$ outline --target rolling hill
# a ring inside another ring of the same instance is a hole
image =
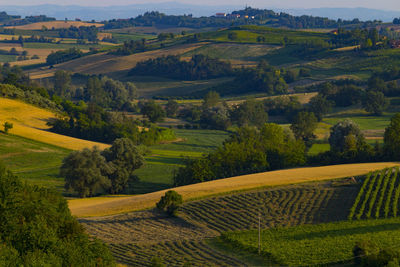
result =
[[[122,71],[127,71],[134,67],[138,62],[157,57],[171,55],[183,54],[200,47],[205,44],[202,43],[198,44],[189,44],[179,45],[169,48],[156,50],[124,56],[118,56],[105,53],[101,53],[80,58],[56,65],[52,68],[46,68],[34,69],[27,71],[32,79],[36,79],[50,77],[58,70],[67,70],[73,73],[92,74],[107,74]]]
[[[263,187],[301,183],[306,182],[327,180],[361,175],[371,171],[382,169],[388,167],[399,166],[399,163],[389,162],[383,163],[374,163],[356,164],[338,165],[319,167],[311,167],[283,170],[261,173],[230,178],[179,187],[173,189],[183,196],[184,200],[188,200],[206,197],[208,196],[227,193],[235,191],[246,190]],[[117,214],[146,209],[154,207],[167,190],[136,196],[116,196],[79,199],[70,200],[69,204],[72,214],[79,217],[104,216]]]
[[[10,133],[19,136],[64,148],[76,150],[86,148],[90,148],[97,145],[101,150],[109,146],[102,143],[88,141],[57,134],[48,131],[49,128],[46,124],[48,120],[57,116],[54,112],[33,106],[17,100],[2,98],[0,98],[0,121],[2,124],[7,121],[13,123],[13,129],[10,130]]]

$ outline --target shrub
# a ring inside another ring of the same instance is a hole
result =
[[[160,201],[156,205],[158,209],[165,212],[170,216],[177,216],[177,211],[179,207],[183,202],[182,196],[178,193],[176,191],[170,190],[165,193],[165,196],[161,197]]]
[[[9,130],[13,128],[13,123],[7,122],[5,122],[3,126],[4,126],[4,131],[7,135],[9,131]]]

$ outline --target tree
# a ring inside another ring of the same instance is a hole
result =
[[[144,163],[144,159],[142,155],[138,149],[130,139],[126,138],[121,138],[115,140],[110,148],[103,151],[102,154],[105,158],[111,170],[109,177],[111,182],[111,186],[110,190],[112,194],[120,193],[124,191],[128,185],[129,181],[132,180],[132,181],[137,179],[134,173],[135,170],[140,168]]]
[[[383,93],[378,91],[368,91],[363,102],[363,106],[366,111],[374,114],[375,115],[382,115],[383,111],[387,108],[388,104],[389,104],[388,101]]]
[[[8,134],[9,130],[13,128],[13,123],[7,122],[5,122],[3,126],[4,126],[4,133]]]
[[[349,150],[353,150],[353,147],[349,147],[349,144],[355,144],[356,150],[360,150],[366,143],[364,136],[356,123],[348,119],[339,122],[331,128],[329,140],[330,148],[331,146],[331,151],[338,152],[344,152]]]
[[[213,91],[209,91],[205,96],[203,100],[203,104],[202,105],[204,109],[210,108],[216,106],[220,101],[220,96],[217,92]]]
[[[264,107],[262,102],[253,100],[254,99],[249,99],[244,102],[233,108],[231,116],[232,121],[236,121],[239,127],[244,126],[255,126],[260,127],[266,123],[268,119],[268,114],[265,112]]]
[[[294,134],[296,138],[304,141],[307,147],[311,147],[312,143],[312,142],[316,137],[314,134],[315,129],[317,128],[318,122],[318,121],[315,115],[311,112],[307,112],[303,111],[304,112],[299,112],[294,118],[290,128]]]
[[[78,193],[80,197],[90,197],[109,190],[111,183],[107,176],[111,173],[110,168],[106,162],[105,158],[103,157],[98,149],[95,147],[92,149],[85,149],[81,151],[75,151],[70,154],[64,159],[60,168],[60,176],[65,177],[65,187],[67,190],[72,189]]]
[[[164,211],[170,216],[177,216],[177,211],[179,207],[183,202],[182,196],[175,191],[171,190],[170,190],[166,192],[164,196],[162,196],[160,200],[156,205],[159,210]]]
[[[392,160],[400,160],[400,113],[396,113],[391,119],[390,125],[386,128],[384,135],[384,150],[387,157]]]
[[[166,113],[168,117],[175,117],[178,111],[179,105],[175,100],[171,99],[169,99],[166,105]]]
[[[65,96],[71,84],[71,77],[70,73],[67,72],[62,70],[59,70],[55,72],[54,77],[54,90],[57,95],[63,97]]]
[[[319,121],[321,121],[324,115],[328,113],[332,110],[332,102],[328,100],[327,99],[326,97],[319,94],[312,98],[308,104],[308,109],[312,112],[314,113],[318,120]]]
[[[150,121],[154,123],[157,122],[163,121],[166,115],[164,109],[158,104],[153,100],[151,100],[144,103],[141,109],[141,112],[143,115],[148,117]]]

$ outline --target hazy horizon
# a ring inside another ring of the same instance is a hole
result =
[[[126,0],[114,0],[111,5],[109,0],[88,0],[84,1],[78,0],[70,0],[66,3],[60,0],[14,0],[11,5],[9,1],[0,0],[0,5],[7,6],[17,6],[15,5],[27,6],[48,4],[59,5],[73,5],[98,7],[111,6],[119,6],[141,4],[143,4],[177,2],[187,4],[198,5],[219,6],[230,5],[234,6],[247,5],[260,8],[298,8],[302,9],[315,8],[366,8],[392,11],[396,10],[400,10],[400,1],[396,0],[383,0],[378,2],[370,0],[369,1],[357,0],[350,1],[346,0],[327,0],[323,1],[311,0],[304,0],[300,2],[295,0],[269,0],[268,2],[260,0],[249,0],[244,3],[242,0],[221,0],[217,3],[213,0],[203,0],[200,4],[198,1],[186,0],[167,1],[159,0],[138,1]]]

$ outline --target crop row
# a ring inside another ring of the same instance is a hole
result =
[[[267,228],[277,226],[292,226],[306,223],[325,222],[335,220],[345,219],[349,208],[352,204],[358,188],[345,187],[340,187],[336,188],[324,186],[314,186],[308,186],[288,187],[278,189],[216,197],[188,203],[181,208],[180,215],[189,221],[199,223],[213,230],[220,232],[243,230],[256,228],[258,224],[258,217],[260,216],[262,227]],[[336,208],[341,207],[340,211]]]
[[[389,217],[397,217],[398,209],[398,205],[400,194],[400,180],[398,176],[399,168],[389,168],[384,170],[368,174],[365,179],[361,188],[350,210],[348,218],[350,220],[355,219],[359,220],[364,218],[369,219],[372,215],[374,218]]]
[[[152,259],[157,258],[163,262],[166,266],[182,266],[186,265],[191,266],[245,266],[242,262],[221,253],[208,246],[205,240],[201,241],[170,241],[153,244],[142,245],[134,244],[111,244],[110,248],[118,262],[131,266],[151,266]]]

